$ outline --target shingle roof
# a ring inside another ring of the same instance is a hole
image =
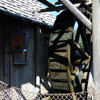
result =
[[[38,10],[42,8],[44,8],[41,3],[36,0],[0,0],[0,9],[2,9],[6,11],[8,11],[12,13],[17,14],[30,19],[33,20],[39,21],[40,22],[45,23],[49,25],[53,25],[53,24],[55,20],[55,19],[51,14],[47,12],[43,13],[33,13],[32,14],[33,10]]]

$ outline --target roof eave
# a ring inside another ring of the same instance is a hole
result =
[[[10,15],[16,17],[17,17],[23,20],[30,21],[32,23],[42,25],[51,29],[52,27],[52,25],[49,25],[45,23],[34,20],[20,15],[19,14],[15,14],[6,10],[2,9],[0,9],[0,12],[4,13],[8,15]]]

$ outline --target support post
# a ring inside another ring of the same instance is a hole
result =
[[[96,86],[95,95],[95,99],[93,100],[100,100],[100,0],[93,0],[93,66],[94,70],[93,68],[94,72],[94,81]]]
[[[90,20],[85,16],[80,12],[82,11],[80,11],[68,0],[60,0],[73,14],[87,27],[91,32],[92,30],[92,24]]]
[[[35,57],[36,61],[36,71],[35,69],[36,73],[36,92],[40,92],[40,84],[41,86],[40,79],[40,63],[39,65],[40,61],[40,58],[39,60],[40,56],[39,47],[40,33],[40,26],[38,24],[36,27],[36,45],[35,43],[36,47],[36,59]]]

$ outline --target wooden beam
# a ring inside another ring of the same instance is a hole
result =
[[[90,0],[69,0],[73,3],[86,3]],[[55,5],[62,4],[60,0],[58,0],[58,2],[51,3]]]
[[[80,35],[80,31],[79,26],[75,37],[75,42],[78,43]]]
[[[39,13],[53,11],[55,11],[60,12],[58,11],[63,10],[67,8],[63,5],[61,6],[55,6],[42,9],[37,10],[33,10],[32,13],[38,12]],[[89,2],[82,4],[86,6],[84,6],[85,8],[86,9],[91,12],[91,8],[87,5],[89,5],[93,2]],[[81,4],[82,3],[78,3],[73,5],[76,7],[79,8]],[[57,1],[56,3],[51,3],[52,5],[56,5]],[[61,4],[60,2],[59,4]]]
[[[81,13],[69,0],[60,0],[73,14],[87,27],[91,32],[92,30],[92,24],[90,20],[88,19],[86,18],[88,17],[84,16],[85,15]]]
[[[77,91],[75,92],[81,92],[82,90],[82,88],[78,77],[77,75],[75,79],[77,86]]]
[[[43,9],[42,9],[38,12],[46,12],[51,11],[55,11],[60,12],[58,11],[63,10],[67,8],[64,6],[57,6],[59,7],[54,7]]]
[[[54,52],[66,52],[66,50],[57,50]]]
[[[89,66],[87,70],[88,70],[87,75],[85,87],[85,91],[87,91],[89,79],[90,76],[89,75],[91,71],[92,62],[91,58],[90,61]]]
[[[64,43],[68,40],[59,40],[58,43]],[[50,41],[53,43],[55,41]]]
[[[86,0],[69,0],[73,3],[86,3],[88,1]]]
[[[81,4],[81,7],[83,7],[91,13],[92,13],[92,8],[85,4]]]
[[[89,46],[86,35],[86,28],[83,26],[85,25],[83,25],[79,22],[78,21],[79,27],[79,31],[81,35],[82,40],[85,52],[88,52],[86,53],[90,54]]]
[[[49,7],[55,7],[55,6],[46,0],[37,0]]]
[[[68,43],[68,41],[66,41],[66,42],[58,45],[54,47],[51,46],[50,49],[51,51],[56,52],[54,51],[60,48],[65,47]]]
[[[32,13],[39,12],[37,13],[48,12],[55,11],[60,12],[58,11],[63,10],[67,8],[64,6],[56,6],[58,7],[54,6],[56,7],[45,8],[45,9],[33,10]]]
[[[63,3],[59,0],[56,2],[51,3],[46,0],[37,0],[44,4],[48,6],[48,7],[51,6],[62,4]],[[75,4],[78,3],[87,3],[91,1],[92,0],[70,0],[71,2]]]
[[[84,51],[82,50],[81,49],[77,44],[77,43],[72,40],[68,40],[70,45],[76,49],[74,50],[77,50],[84,58],[88,58],[87,57]]]
[[[54,42],[52,46],[53,47],[55,47],[58,43],[58,42],[63,35],[66,29],[67,28],[62,28],[57,37],[54,41]]]
[[[55,59],[55,61],[66,66],[68,66],[68,59],[65,57],[59,56],[61,55],[54,54],[50,54],[49,57],[51,57]]]
[[[88,2],[88,0],[69,0],[73,3],[84,3]],[[57,3],[61,4],[60,0],[58,0],[59,2]]]

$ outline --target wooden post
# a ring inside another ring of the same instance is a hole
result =
[[[93,0],[93,64],[94,70],[93,68],[94,72],[94,81],[96,86],[95,95],[95,100],[100,100],[100,0]]]
[[[36,27],[36,45],[35,43],[36,47],[36,92],[40,92],[40,84],[41,86],[40,79],[40,71],[39,58],[40,57],[39,53],[40,55],[39,50],[39,45],[40,35],[39,37],[40,33],[40,26],[38,24]]]
[[[92,24],[91,21],[86,18],[87,17],[83,15],[69,0],[60,0],[73,14],[87,27],[91,32],[92,28]]]

